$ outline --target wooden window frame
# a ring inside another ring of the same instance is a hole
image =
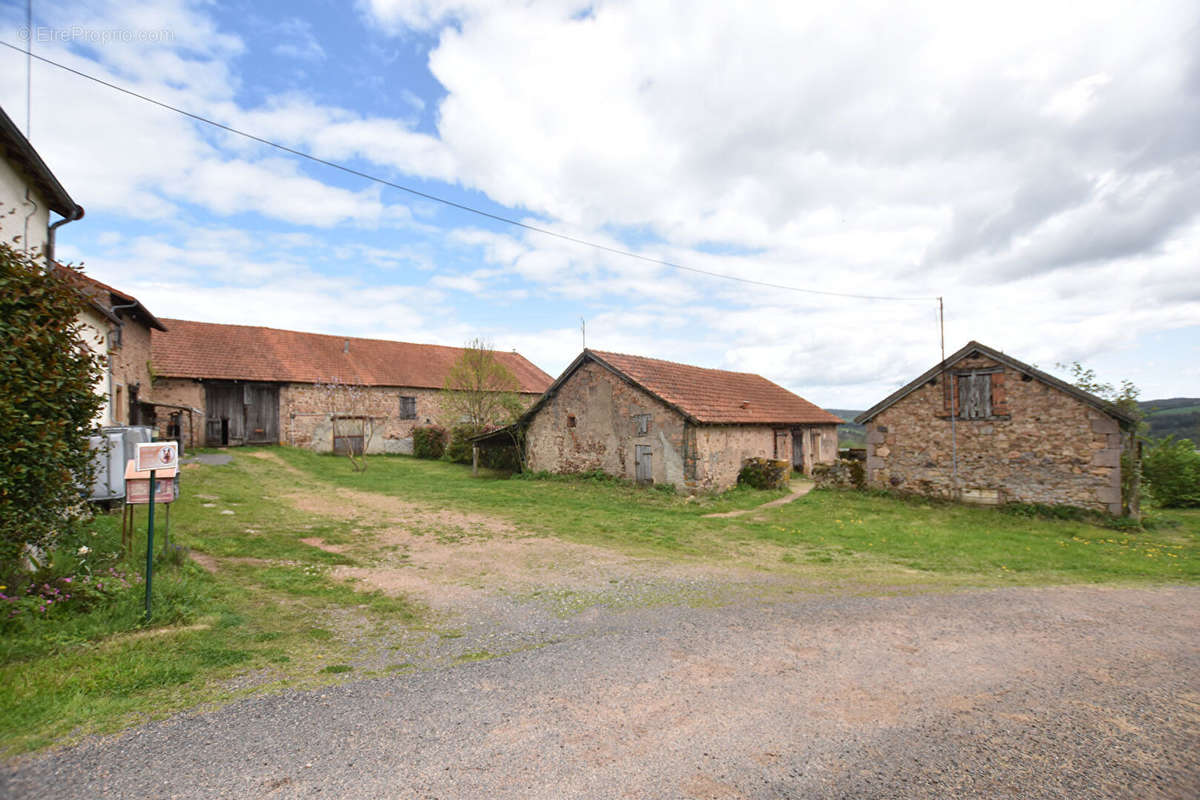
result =
[[[399,398],[399,419],[404,420],[414,420],[418,418],[417,409],[417,398],[414,396],[405,396],[401,395]]]
[[[649,436],[652,414],[636,414],[632,416],[634,427],[634,436]]]
[[[981,368],[956,370],[949,374],[948,389],[944,414],[947,419],[952,415],[959,420],[968,421],[1002,420],[1010,418],[1005,388],[1005,371],[1003,367],[985,367]],[[987,376],[988,384],[985,400],[985,414],[968,416],[964,407],[963,398],[965,383],[962,379],[974,380]]]

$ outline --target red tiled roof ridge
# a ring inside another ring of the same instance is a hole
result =
[[[602,358],[610,356],[632,359],[644,362],[651,362],[694,370],[700,370],[731,375],[745,376],[769,380],[757,373],[721,369],[688,364],[671,360],[609,351],[604,351],[588,348],[588,352],[592,353]]]

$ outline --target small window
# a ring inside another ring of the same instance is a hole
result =
[[[567,414],[567,427],[572,428],[576,427],[576,417],[572,414]]]
[[[992,412],[991,403],[991,373],[979,374],[971,373],[958,376],[959,416],[964,419],[985,419],[991,416]]]
[[[116,325],[111,328],[108,339],[108,346],[109,350],[115,350],[120,349],[122,342],[122,325]]]
[[[635,435],[640,436],[645,436],[649,434],[651,414],[639,414],[633,416],[635,431]]]
[[[400,396],[400,419],[409,420],[417,418],[416,403],[416,397]]]

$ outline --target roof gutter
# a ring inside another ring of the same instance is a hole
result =
[[[85,212],[82,206],[75,205],[71,214],[49,225],[47,242],[45,250],[47,259],[52,262],[55,260],[55,250],[56,232],[57,228],[70,222],[83,218]]]

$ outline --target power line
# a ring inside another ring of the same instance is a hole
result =
[[[460,203],[382,178],[311,154],[241,130],[158,100],[31,52],[0,40],[0,45],[113,90],[206,124],[324,166],[434,202],[550,237],[618,255],[678,270],[761,287],[817,295],[867,300],[921,302],[938,299],[932,296],[913,296],[905,297],[858,294],[810,289],[740,277],[684,265],[561,233]]]

